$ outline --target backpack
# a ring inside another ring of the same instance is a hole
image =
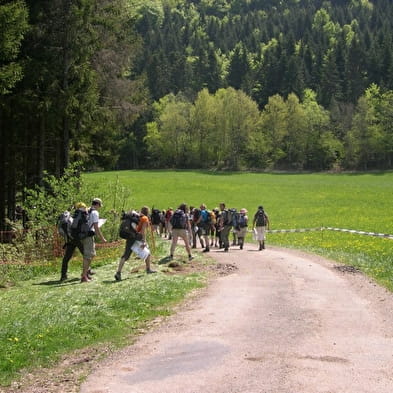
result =
[[[142,234],[137,232],[136,229],[138,223],[140,218],[139,215],[133,212],[129,212],[127,213],[123,212],[119,229],[119,236],[123,239],[127,239],[142,240],[143,237]]]
[[[211,212],[207,210],[201,210],[201,214],[202,218],[201,217],[201,222],[206,225],[210,225],[211,223]]]
[[[239,215],[237,223],[239,228],[243,228],[247,227],[248,224],[247,219],[245,215]]]
[[[57,217],[57,228],[59,235],[63,237],[66,242],[69,240],[70,236],[70,228],[73,220],[70,212],[69,211],[65,211]]]
[[[260,209],[259,209],[255,215],[256,226],[266,226],[266,216],[264,210]]]
[[[174,229],[185,229],[186,227],[186,216],[183,210],[179,209],[177,209],[174,213],[170,220],[171,224]]]
[[[211,224],[214,225],[216,224],[216,216],[214,212],[215,211],[209,211],[210,219]]]
[[[90,209],[86,211],[85,207],[80,209],[76,209],[72,216],[72,223],[70,226],[69,234],[71,239],[76,240],[81,240],[94,235],[94,231],[92,231],[88,224]]]
[[[237,212],[236,208],[230,208],[232,209],[224,210],[224,225],[237,226]]]
[[[160,210],[158,209],[153,209],[152,212],[151,217],[151,221],[153,225],[159,225],[161,221]]]

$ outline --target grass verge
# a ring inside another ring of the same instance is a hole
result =
[[[54,365],[62,356],[75,350],[106,343],[116,346],[120,346],[148,322],[157,317],[169,315],[174,305],[181,301],[190,292],[205,285],[206,275],[197,271],[201,269],[185,269],[182,274],[175,274],[164,262],[163,256],[167,254],[168,242],[163,241],[158,244],[155,258],[158,268],[158,274],[145,275],[142,261],[135,259],[128,261],[123,274],[124,280],[116,283],[113,278],[117,262],[94,264],[97,273],[93,282],[81,284],[79,279],[80,269],[72,268],[68,280],[64,282],[58,282],[58,272],[43,275],[27,281],[20,281],[16,286],[0,291],[0,301],[2,305],[0,316],[0,339],[2,351],[0,351],[0,385],[6,386],[16,379],[21,372]],[[187,267],[186,258],[179,257],[180,265]],[[204,264],[202,257],[197,257],[195,264]],[[119,248],[118,255],[123,251]]]

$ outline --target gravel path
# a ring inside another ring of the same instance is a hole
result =
[[[189,302],[175,315],[147,334],[140,337],[136,343],[111,357],[99,366],[82,386],[81,393],[265,393],[389,393],[393,392],[393,296],[356,271],[342,269],[323,259],[298,252],[279,249],[269,249],[262,252],[255,251],[255,245],[247,244],[244,250],[232,249],[227,253],[214,250],[209,254],[220,263],[237,266],[233,273],[214,280],[202,295]]]

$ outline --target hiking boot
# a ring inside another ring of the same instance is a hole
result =
[[[225,250],[223,251],[228,252],[228,248],[227,247],[223,249]]]
[[[210,250],[210,248],[206,247],[208,248],[206,248],[201,252],[209,252]]]
[[[116,281],[121,281],[121,273],[120,272],[116,272],[116,275],[115,273],[114,277]]]
[[[82,276],[81,279],[82,284],[84,282],[89,282],[92,280],[87,276]]]
[[[168,258],[169,260],[173,260],[173,255],[171,254]]]
[[[150,269],[146,269],[146,273],[149,274],[158,273],[154,270]]]
[[[89,275],[87,276],[91,276],[95,274],[96,274],[96,272],[91,270],[90,268],[87,273]]]
[[[68,279],[68,276],[66,275],[62,275],[60,279],[60,281],[64,281]]]
[[[259,246],[259,251],[263,250],[262,249],[262,245]]]
[[[240,250],[244,249],[243,248],[243,245],[240,245]]]
[[[193,256],[191,255],[189,255],[188,258],[189,261],[193,260]]]

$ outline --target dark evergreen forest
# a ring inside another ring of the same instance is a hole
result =
[[[80,162],[85,170],[148,168],[196,168],[242,170],[385,170],[393,167],[393,3],[389,0],[187,0],[0,0],[0,224],[4,229],[6,218],[14,219],[15,205],[24,201],[26,187],[42,186],[45,173],[61,176],[71,163]]]

